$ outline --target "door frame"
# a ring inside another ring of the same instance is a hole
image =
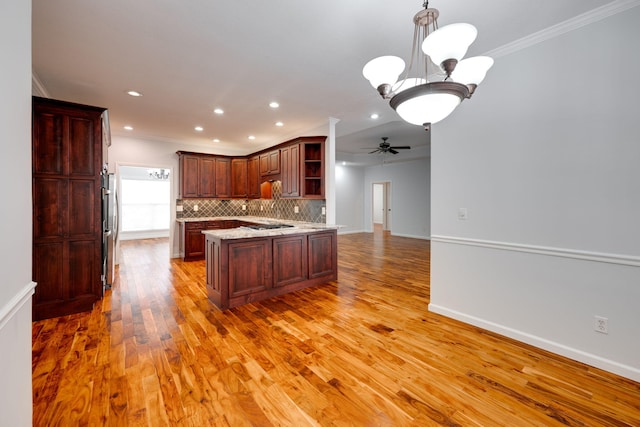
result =
[[[383,213],[382,214],[382,225],[383,231],[391,231],[391,217],[392,213],[391,208],[391,181],[378,181],[372,182],[371,189],[372,212],[371,221],[371,227],[373,231],[375,222],[374,223],[375,214],[373,211],[376,205],[376,196],[375,185],[382,185],[382,201],[381,201]]]

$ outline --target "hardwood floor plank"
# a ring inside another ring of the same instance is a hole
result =
[[[123,242],[116,282],[92,312],[34,322],[32,333],[34,426],[70,425],[177,426],[466,426],[640,426],[640,384],[469,325],[428,312],[429,294],[429,241],[373,233],[339,236],[339,281],[221,312],[206,298],[204,261],[188,262],[168,258],[168,239],[154,239]]]

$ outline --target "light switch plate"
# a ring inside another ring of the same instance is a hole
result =
[[[179,212],[183,212],[183,206],[181,205],[177,205],[176,207],[176,211]]]
[[[458,213],[458,220],[466,220],[468,219],[468,215],[467,208],[459,208]]]

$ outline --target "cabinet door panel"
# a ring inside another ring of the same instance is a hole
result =
[[[96,194],[97,192],[95,180],[79,180],[71,179],[69,182],[69,210],[68,237],[76,237],[86,235],[93,237],[99,232],[99,223],[95,220],[100,217],[100,213],[96,211]]]
[[[207,197],[211,198],[215,197],[215,162],[213,158],[201,158],[199,164],[199,181],[200,185],[199,196],[202,197]]]
[[[76,298],[88,295],[96,295],[97,291],[95,288],[100,282],[100,271],[96,262],[96,251],[99,246],[95,241],[69,241],[68,248],[69,253],[68,258],[69,262],[68,287],[68,299]]]
[[[52,238],[63,238],[66,232],[65,226],[67,222],[67,179],[45,178],[35,178],[33,188],[33,239]]]
[[[266,289],[271,287],[271,258],[270,241],[267,239],[253,239],[248,242],[229,243],[228,248],[228,272],[229,294],[230,298]]]
[[[215,189],[216,197],[231,197],[231,164],[230,159],[226,158],[215,158]]]
[[[59,175],[63,174],[63,115],[44,112],[35,109],[33,120],[33,172],[37,173],[54,174]]]
[[[247,177],[248,181],[247,186],[248,197],[253,198],[259,198],[260,196],[259,166],[259,157],[253,157],[248,160],[247,169]]]
[[[337,248],[335,233],[318,233],[309,235],[308,243],[309,277],[311,279],[328,275],[333,275],[337,270],[337,260],[336,256]]]
[[[68,145],[69,159],[69,175],[74,175],[95,176],[97,172],[96,167],[95,156],[96,142],[100,137],[96,138],[95,133],[95,120],[82,117],[69,116],[69,141]]]
[[[199,193],[199,161],[198,157],[194,156],[182,155],[180,164],[181,168],[182,190],[182,197],[186,198],[191,197],[198,197]]]
[[[65,298],[63,285],[64,281],[64,242],[56,242],[54,243],[37,244],[33,245],[33,281],[37,283],[35,291],[34,300],[35,304],[46,302],[50,302],[63,301]]]
[[[274,287],[281,286],[302,281],[307,279],[307,235],[296,236],[277,238],[273,238],[273,275]]]
[[[233,159],[231,163],[231,176],[232,196],[237,198],[242,197],[247,197],[247,159]]]

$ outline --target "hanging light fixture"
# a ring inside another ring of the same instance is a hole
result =
[[[166,180],[169,178],[170,172],[169,170],[163,169],[150,169],[146,172],[148,172],[150,177],[159,180]]]
[[[462,23],[452,24],[439,28],[437,22],[439,10],[428,7],[428,0],[423,3],[424,10],[418,12],[413,19],[415,25],[410,63],[402,80],[397,81],[405,66],[404,60],[395,56],[381,56],[370,61],[363,67],[363,74],[384,99],[390,99],[390,105],[400,116],[403,120],[415,125],[423,125],[427,131],[431,125],[447,117],[465,98],[470,98],[493,64],[493,59],[485,56],[462,59],[477,35],[477,30],[473,25]],[[429,61],[437,66],[433,75],[444,74],[444,80],[429,82]]]

